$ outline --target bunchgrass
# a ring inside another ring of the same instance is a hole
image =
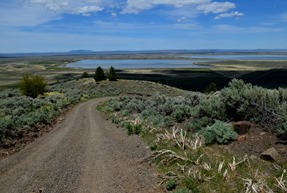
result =
[[[229,110],[227,105],[234,105],[229,97],[233,93],[227,94],[228,88],[225,88],[223,97],[220,93],[216,93],[212,96],[208,95],[203,95],[179,97],[168,97],[161,95],[157,95],[150,97],[126,97],[114,100],[110,102],[106,102],[102,107],[109,109],[116,103],[121,103],[121,108],[119,112],[128,111],[125,113],[118,113],[114,110],[109,113],[113,118],[116,112],[119,122],[129,122],[131,128],[138,123],[144,131],[140,135],[147,141],[149,149],[154,153],[145,160],[156,165],[158,175],[161,180],[160,184],[168,191],[177,192],[282,192],[286,192],[287,181],[286,178],[286,170],[287,166],[286,162],[269,162],[253,155],[238,156],[231,152],[225,145],[238,136],[233,129],[232,125],[228,122],[230,117]],[[265,107],[274,103],[272,93],[277,94],[277,91],[271,91],[261,88],[257,88],[263,96],[265,91],[267,94]],[[153,120],[165,118],[169,118],[169,123],[161,126]],[[235,98],[243,108],[252,108],[243,99]],[[252,109],[248,112],[250,117],[257,115],[259,109]],[[275,109],[281,105],[275,102],[274,108],[274,112],[282,113],[281,108]],[[278,92],[282,98],[287,96],[284,89]],[[144,106],[144,109],[138,110],[139,103]],[[219,100],[227,100],[229,104],[226,104]],[[209,141],[207,133],[211,133],[212,135]],[[230,88],[230,92],[234,92],[234,86]],[[180,126],[190,125],[188,129]],[[254,93],[250,91],[255,101]],[[252,97],[247,94],[245,98]],[[193,123],[196,119],[197,123]],[[200,119],[207,119],[203,121]]]

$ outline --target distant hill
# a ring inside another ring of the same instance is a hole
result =
[[[94,53],[94,51],[88,50],[73,50],[67,53],[74,54],[87,54]]]
[[[103,51],[81,50],[74,50],[67,52],[57,52],[35,53],[10,53],[6,54],[4,53],[0,54],[0,58],[22,57],[44,56],[63,56],[84,55],[119,55],[140,54],[283,54],[287,54],[287,49],[259,49],[251,50],[231,49],[227,50],[219,49],[202,49],[198,50],[154,50],[132,51]]]

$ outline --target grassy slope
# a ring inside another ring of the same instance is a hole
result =
[[[242,163],[236,165],[234,170],[233,155],[222,146],[217,145],[183,149],[171,138],[158,140],[159,136],[166,135],[167,138],[170,134],[171,130],[161,130],[161,128],[153,128],[155,132],[147,133],[143,135],[152,149],[157,150],[155,156],[150,161],[157,164],[159,173],[162,177],[164,186],[172,186],[172,184],[176,184],[177,189],[184,188],[186,192],[190,191],[209,192],[214,189],[217,192],[239,192],[243,190],[251,190],[252,186],[256,186],[267,189],[267,185],[278,192],[283,191],[275,185],[281,186],[276,180],[280,180],[281,175],[285,178],[283,184],[286,188],[286,174],[283,176],[283,169],[287,169],[286,165],[278,165],[260,160],[256,158],[235,157],[235,163]],[[230,79],[234,77],[241,78],[248,82],[273,88],[287,85],[286,70],[286,62],[259,62],[227,61],[216,64],[212,62],[213,69],[162,69],[145,72],[136,70],[132,73],[125,71],[118,71],[119,77],[134,80],[149,80],[188,90],[192,90],[203,91],[210,82],[215,82],[219,88],[226,86]],[[26,121],[34,117],[33,113],[43,114],[47,113],[51,113],[49,123],[57,116],[61,108],[58,109],[57,104],[50,104],[54,97],[60,97],[55,95],[61,95],[63,101],[69,106],[81,101],[96,97],[125,95],[125,94],[145,96],[149,96],[158,93],[169,96],[187,95],[191,93],[159,84],[141,81],[136,81],[122,80],[114,83],[104,82],[97,84],[91,79],[62,82],[51,87],[52,94],[41,98],[46,102],[35,111],[26,112],[27,117],[21,115],[21,119]],[[88,70],[68,69],[62,66],[65,63],[80,59],[86,59],[82,57],[47,57],[43,58],[9,59],[1,59],[0,70],[0,87],[9,87],[17,85],[17,81],[21,78],[23,74],[41,74],[51,83],[66,81],[80,76],[84,71],[88,71],[90,75],[94,73],[94,70]],[[21,139],[21,127],[13,129],[12,137],[4,144],[9,144],[10,139],[13,145],[15,140]],[[25,131],[36,132],[33,128],[35,124],[31,122],[31,125],[23,125]],[[185,138],[184,140],[192,145],[196,143],[196,139]],[[172,150],[175,154],[171,152],[164,154],[160,154],[165,150]],[[0,117],[11,115],[6,115],[0,112]],[[134,117],[129,121],[134,122]],[[175,135],[180,139],[180,134]],[[150,127],[150,124],[143,127]],[[19,119],[18,114],[15,119]],[[41,120],[46,124],[46,120]],[[170,158],[170,162],[165,161]],[[158,144],[154,143],[159,140]],[[140,55],[138,58],[142,59]]]
[[[143,81],[134,81],[122,80],[115,82],[104,81],[100,83],[96,83],[93,79],[84,79],[74,80],[52,85],[48,87],[49,92],[44,95],[34,99],[26,96],[22,96],[17,89],[5,89],[0,92],[0,147],[12,147],[30,133],[37,133],[39,125],[49,125],[67,108],[82,101],[94,98],[109,96],[128,95],[139,95],[146,96],[158,93],[171,96],[178,95],[182,95],[187,92],[164,85]]]
[[[265,192],[282,192],[286,191],[287,180],[285,172],[287,168],[286,160],[282,160],[275,163],[265,161],[256,156],[252,155],[240,156],[231,151],[226,145],[216,145],[206,146],[200,137],[192,136],[190,131],[187,132],[186,127],[189,123],[196,120],[190,119],[184,124],[180,122],[176,121],[177,117],[174,113],[163,116],[161,116],[161,112],[155,113],[154,111],[161,111],[164,107],[162,101],[180,101],[184,99],[180,98],[164,98],[158,97],[149,99],[141,98],[123,98],[119,100],[112,100],[104,104],[98,108],[108,114],[113,122],[120,127],[126,127],[128,134],[139,134],[146,140],[154,154],[147,160],[156,165],[159,175],[162,179],[162,184],[168,190],[176,192],[252,192],[253,190]],[[177,102],[172,102],[171,106],[175,105],[174,112],[180,108],[182,102],[176,106]],[[189,93],[195,98],[199,94]],[[205,98],[203,94],[199,96]],[[196,107],[191,106],[191,110]]]
[[[148,123],[143,123],[141,119],[137,118],[137,114],[131,114],[123,112],[125,115],[117,113],[111,114],[113,121],[125,127],[132,129],[130,133],[139,132],[146,139],[150,147],[156,153],[148,160],[157,165],[158,171],[163,180],[163,186],[167,187],[175,188],[179,191],[186,192],[209,192],[214,189],[217,192],[238,192],[249,189],[251,190],[252,186],[257,186],[265,188],[269,187],[280,192],[276,179],[280,180],[281,175],[283,175],[283,169],[286,169],[286,164],[282,163],[275,165],[257,158],[247,157],[235,157],[222,146],[215,145],[211,146],[204,146],[200,138],[193,138],[184,135],[184,132],[169,127],[156,127]],[[50,87],[50,93],[37,99],[30,99],[18,95],[16,91],[11,91],[15,96],[3,93],[1,101],[7,110],[5,111],[1,108],[0,116],[9,119],[13,124],[16,119],[20,125],[22,123],[26,125],[8,128],[13,132],[5,139],[4,144],[11,140],[11,146],[15,145],[14,140],[21,140],[22,131],[22,126],[25,132],[38,132],[33,130],[35,122],[28,126],[26,121],[33,120],[33,117],[43,114],[43,118],[49,116],[51,120],[39,120],[43,124],[49,124],[58,114],[62,109],[75,104],[81,101],[97,97],[126,95],[139,96],[146,98],[156,94],[160,96],[175,96],[204,97],[199,93],[193,93],[164,85],[145,81],[138,81],[122,80],[115,82],[106,81],[96,84],[93,79],[81,79],[57,84]],[[21,113],[25,107],[25,100],[29,101],[33,104],[39,104],[36,110],[27,108],[27,112]],[[9,106],[5,106],[7,100],[12,104],[17,104],[12,111],[9,111]],[[16,113],[12,117],[7,112]],[[287,186],[286,182],[282,181],[283,185]],[[140,126],[135,131],[136,125]],[[104,106],[100,108],[104,111]],[[129,121],[129,126],[125,124]]]

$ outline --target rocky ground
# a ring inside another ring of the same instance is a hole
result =
[[[260,157],[267,160],[272,161],[287,161],[287,148],[286,144],[278,139],[275,134],[273,134],[266,129],[259,125],[246,121],[241,121],[236,123],[235,124],[235,128],[240,135],[237,140],[228,145],[228,147],[234,154],[243,156],[246,154],[253,156]]]

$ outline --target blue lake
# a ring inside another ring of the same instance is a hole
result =
[[[72,68],[94,69],[100,66],[106,70],[112,66],[117,69],[130,69],[153,68],[209,68],[209,66],[204,66],[193,64],[200,62],[206,62],[230,60],[243,60],[266,61],[270,61],[275,60],[282,61],[287,60],[287,55],[211,55],[205,54],[207,55],[187,55],[181,56],[185,59],[181,60],[171,60],[169,59],[165,60],[155,59],[137,60],[133,59],[127,60],[122,59],[96,60],[83,60],[67,64],[66,66]]]
[[[118,60],[114,59],[116,60],[83,60],[72,63],[67,64],[66,66],[72,68],[94,69],[100,66],[105,69],[109,68],[112,66],[117,69],[130,69],[151,68],[206,68],[209,66],[202,66],[193,64],[193,60],[148,60],[150,59],[144,60]]]

